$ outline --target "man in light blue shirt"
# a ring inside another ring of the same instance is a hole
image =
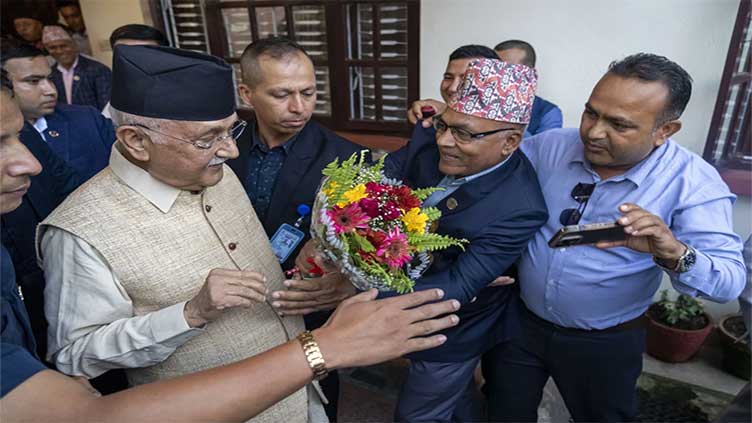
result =
[[[661,56],[640,53],[613,64],[595,87],[583,111],[580,128],[551,130],[522,142],[522,149],[535,167],[549,212],[549,219],[534,237],[519,262],[520,294],[527,309],[521,313],[522,338],[497,346],[483,361],[488,383],[490,420],[535,421],[542,391],[549,376],[554,378],[574,421],[630,421],[636,416],[635,383],[641,371],[645,334],[641,319],[666,272],[677,291],[723,303],[737,298],[745,282],[741,240],[732,230],[732,205],[735,198],[713,167],[669,138],[681,128],[679,118],[691,96],[691,78],[680,66]],[[614,222],[624,226],[626,241],[587,246],[553,249],[546,243],[563,225]]]

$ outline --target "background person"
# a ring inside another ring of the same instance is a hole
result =
[[[67,32],[62,27],[54,25],[44,27],[42,40],[45,48],[56,61],[53,70],[52,79],[59,93],[58,101],[66,104],[89,105],[101,111],[108,102],[110,97],[111,81],[111,70],[97,61],[81,55],[75,42]]]
[[[561,128],[563,124],[563,116],[559,107],[537,95],[533,106],[533,110],[531,120],[526,129],[526,137],[551,129],[557,128]],[[494,48],[500,59],[509,63],[523,64],[532,68],[536,67],[537,56],[533,47],[530,43],[520,40],[508,40],[497,44]]]
[[[72,0],[59,0],[57,3],[59,13],[63,18],[67,26],[71,33],[71,37],[75,42],[80,53],[90,56],[92,55],[91,48],[85,24],[78,1]]]

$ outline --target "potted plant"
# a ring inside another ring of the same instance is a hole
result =
[[[661,300],[651,305],[646,313],[648,323],[646,345],[648,354],[663,361],[672,362],[685,362],[694,356],[712,329],[712,321],[709,315],[705,312],[701,302],[687,295],[681,294],[674,300],[669,300],[667,290],[663,290]]]
[[[750,380],[750,363],[752,360],[750,352],[749,337],[749,331],[745,325],[741,314],[737,314],[724,317],[719,324],[719,329],[723,354],[722,365],[724,370],[738,377],[746,380]]]

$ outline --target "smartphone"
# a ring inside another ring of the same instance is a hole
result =
[[[422,106],[421,109],[421,113],[424,119],[430,118],[436,114],[436,110],[431,106]]]
[[[626,239],[626,234],[623,226],[611,222],[609,223],[597,223],[581,225],[574,225],[562,227],[549,241],[548,243],[551,248],[558,248],[585,245],[590,245],[605,241],[620,241]]]

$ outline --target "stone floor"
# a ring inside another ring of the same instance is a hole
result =
[[[640,402],[639,421],[652,422],[686,421],[706,422],[715,420],[747,382],[722,371],[720,367],[720,352],[712,340],[695,358],[686,363],[675,364],[665,363],[646,355],[643,364],[643,373],[639,379],[637,395]],[[381,365],[342,372],[339,421],[343,423],[360,422],[391,422],[398,392],[406,373],[406,361],[400,360]],[[568,422],[569,415],[554,384],[549,380],[539,411],[539,422]]]

